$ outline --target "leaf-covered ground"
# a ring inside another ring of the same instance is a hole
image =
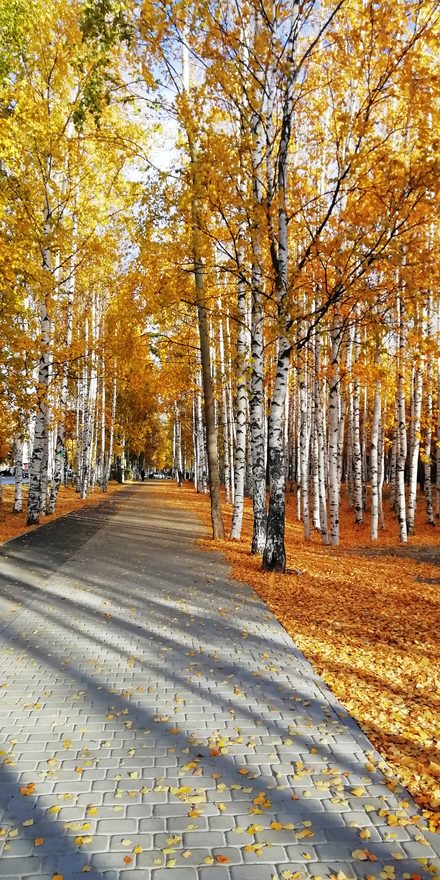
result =
[[[13,514],[12,509],[14,493],[14,487],[10,485],[3,485],[3,502],[0,506],[0,543],[16,537],[23,533],[37,529],[39,525],[27,526],[26,520],[27,485],[23,489],[23,512],[19,514]],[[59,517],[85,506],[95,505],[105,500],[106,496],[97,489],[86,500],[81,500],[80,496],[73,487],[67,487],[61,486],[57,501],[56,513],[49,516],[41,516],[40,526]],[[116,483],[109,483],[107,494],[111,494],[122,487]]]
[[[286,537],[288,568],[298,570],[302,574],[270,575],[260,572],[260,560],[249,553],[252,520],[250,502],[246,504],[242,542],[203,542],[207,548],[222,547],[232,565],[233,577],[251,585],[267,603],[339,699],[361,726],[424,811],[432,830],[440,830],[440,562],[439,531],[424,524],[423,504],[421,500],[415,536],[404,549],[399,545],[396,528],[389,513],[387,526],[375,547],[369,541],[369,526],[354,527],[352,512],[342,510],[341,529],[343,537],[339,549],[323,547],[317,534],[309,544],[304,541],[301,523],[296,523],[292,500],[289,510]],[[208,496],[194,494],[193,489],[170,486],[170,501],[195,509],[206,524],[210,525]],[[227,506],[225,519],[228,530],[231,510]]]

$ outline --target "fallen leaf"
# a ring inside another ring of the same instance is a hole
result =
[[[36,784],[32,782],[20,787],[20,794],[24,796],[29,796],[33,794],[35,792],[36,788]]]
[[[359,849],[352,852],[352,857],[355,859],[363,861],[363,860],[367,860],[367,855],[365,851]]]

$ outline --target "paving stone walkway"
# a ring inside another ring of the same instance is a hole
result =
[[[221,556],[196,549],[193,538],[202,531],[191,513],[167,507],[160,485],[132,485],[99,507],[73,514],[0,547],[0,760],[0,878],[77,879],[86,874],[93,880],[301,880],[308,878],[426,878],[440,871],[440,838],[425,831],[417,809],[405,791],[382,774],[380,758],[355,723],[347,715],[261,600],[247,587],[228,580],[228,568]]]

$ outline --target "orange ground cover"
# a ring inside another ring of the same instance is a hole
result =
[[[26,526],[26,510],[27,486],[23,488],[23,513],[13,515],[12,510],[14,487],[10,485],[3,485],[3,502],[0,508],[0,543],[18,536],[25,532],[32,531],[40,526],[74,510],[89,505],[95,505],[105,500],[106,495],[100,492],[98,488],[83,502],[72,487],[61,487],[57,500],[56,513],[50,516],[42,516],[40,525]],[[107,494],[111,494],[123,487],[116,483],[109,483]]]
[[[203,540],[204,547],[223,550],[232,565],[233,577],[252,586],[266,602],[349,712],[356,719],[400,780],[413,795],[429,820],[431,830],[440,830],[440,626],[439,527],[434,529],[424,524],[423,501],[420,500],[416,534],[405,548],[400,545],[391,513],[385,514],[389,524],[374,547],[369,540],[369,524],[355,528],[352,512],[344,508],[341,513],[342,542],[340,548],[325,548],[316,534],[310,542],[304,542],[302,526],[297,521],[292,497],[288,509],[286,536],[288,568],[301,570],[302,574],[268,575],[260,571],[260,560],[249,553],[252,518],[250,502],[246,502],[242,542]],[[170,503],[192,508],[210,528],[209,498],[186,488],[169,487]],[[225,525],[229,529],[231,508],[225,505]]]

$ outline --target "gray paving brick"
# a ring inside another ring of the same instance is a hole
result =
[[[223,815],[218,816],[213,816],[208,819],[208,824],[210,829],[215,830],[231,831],[235,826],[237,824],[234,817]]]
[[[200,874],[194,867],[187,866],[173,869],[164,869],[154,870],[152,873],[152,880],[199,880]],[[211,880],[216,880],[213,876]],[[217,879],[221,880],[221,878]]]
[[[327,844],[322,845],[318,845],[317,849],[319,858],[325,861],[330,861],[339,859],[344,860],[344,859],[351,860],[352,856],[352,851],[358,849],[362,849],[363,847],[358,839],[353,838],[353,843],[351,844],[346,841],[335,843],[333,841]]]
[[[222,866],[211,866],[206,868],[201,868],[198,872],[198,880],[230,880],[230,875],[229,871],[226,867]]]
[[[208,821],[206,817],[201,817],[191,818],[187,816],[178,817],[167,819],[167,832],[183,832],[189,830],[207,831],[208,827],[212,828],[212,823],[208,825]],[[221,830],[220,826],[218,829],[213,829],[214,830]],[[190,830],[187,826],[191,826]]]
[[[285,848],[280,845],[271,845],[262,848],[257,855],[253,852],[247,852],[243,850],[243,861],[250,864],[260,864],[267,863],[272,864],[280,862],[286,862],[290,859],[287,854],[287,847]]]
[[[10,849],[3,849],[2,858],[6,859],[11,858],[16,858],[29,855],[33,852],[34,846],[32,840],[22,839],[16,839],[10,841],[9,845]]]
[[[428,847],[417,840],[421,832],[413,825],[390,827],[378,813],[385,806],[394,813],[400,800],[409,800],[408,819],[419,811],[399,785],[393,794],[379,771],[365,771],[366,753],[376,753],[356,723],[349,717],[263,603],[245,586],[229,581],[227,567],[219,555],[205,554],[192,544],[200,529],[190,512],[150,503],[148,485],[126,488],[100,517],[98,531],[90,525],[99,511],[73,515],[54,525],[58,542],[43,528],[13,543],[20,561],[1,559],[0,588],[12,596],[18,581],[35,585],[44,602],[20,588],[20,611],[0,633],[0,670],[11,686],[0,690],[1,746],[15,763],[4,766],[0,825],[20,829],[0,856],[0,878],[50,880],[56,871],[67,880],[81,880],[83,865],[90,864],[89,880],[136,880],[136,876],[159,880],[271,880],[287,869],[307,877],[326,877],[342,870],[347,878],[363,878],[365,865],[355,860],[351,853],[366,846],[379,857],[370,870],[375,876],[397,851],[396,880],[404,873],[426,875],[418,858],[430,858],[440,871],[438,836],[427,834]],[[19,794],[19,787],[33,781],[36,790],[27,798]],[[228,741],[220,756],[210,754],[219,737]],[[206,865],[205,858],[226,855],[229,863]],[[30,560],[40,554],[46,559],[43,573]],[[359,838],[360,828],[371,830],[368,843]],[[76,543],[75,528],[91,532]],[[298,839],[298,832],[310,828],[315,836]],[[367,793],[353,797],[352,788],[363,785]],[[245,846],[265,843],[259,855]],[[328,776],[327,767],[337,768],[340,776]],[[45,838],[42,846],[34,847],[35,837]],[[175,867],[165,866],[174,857]],[[260,796],[265,802],[258,813]]]
[[[103,834],[109,834],[114,835],[121,831],[121,820],[116,818],[98,820],[97,827],[98,833]],[[136,831],[138,823],[135,819],[130,819],[124,816],[123,825],[124,834],[127,835]]]
[[[271,865],[254,865],[251,866],[245,865],[232,866],[230,872],[231,880],[271,880],[276,873],[276,869]]]
[[[430,845],[423,844],[416,841],[406,841],[408,842],[403,842],[402,847],[404,851],[409,857],[414,859],[419,858],[428,858],[430,859],[435,858],[436,853]]]
[[[29,873],[32,876],[40,872],[42,865],[42,858],[30,857],[17,857],[19,858],[4,859],[0,859],[0,877],[5,878],[11,878],[11,880],[16,880]]]
[[[125,827],[123,833],[114,835],[110,838],[109,847],[112,851],[116,850],[120,850],[128,854],[130,853],[131,845],[127,847],[124,841],[128,840],[132,841],[133,846],[138,845],[142,846],[145,849],[151,849],[153,838],[151,834],[135,832],[130,833],[130,832],[125,833]]]
[[[204,846],[210,847],[217,846],[223,846],[225,843],[225,835],[220,831],[210,831],[192,831],[183,833],[183,845],[188,848]]]

